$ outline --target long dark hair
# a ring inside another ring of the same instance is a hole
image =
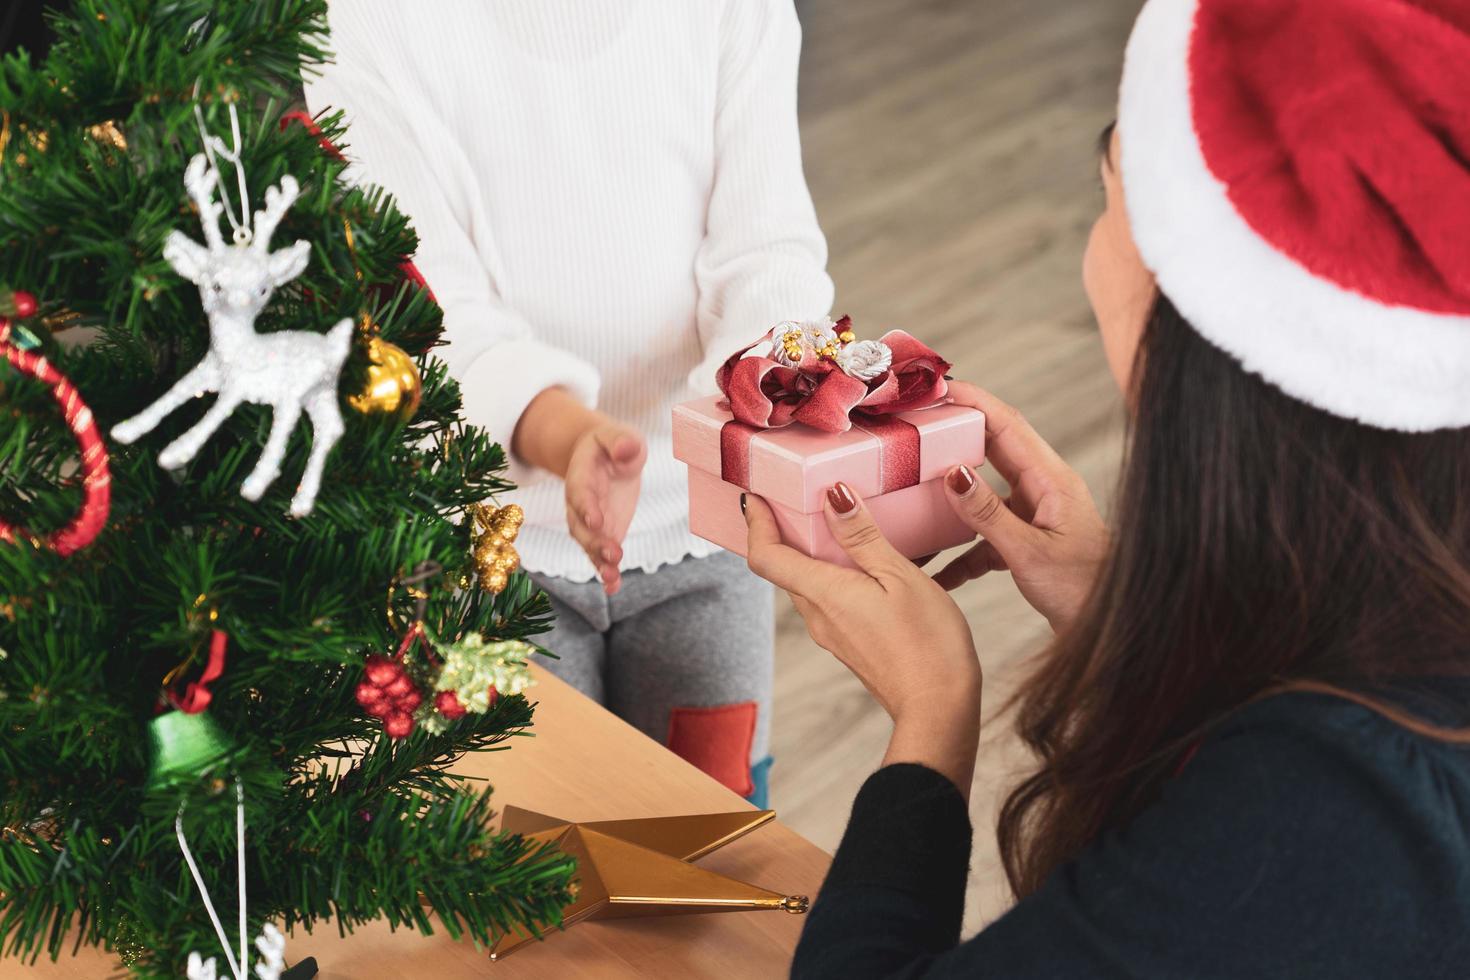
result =
[[[1283,394],[1197,334],[1166,298],[1160,298],[1147,326],[1133,376],[1135,413],[1117,508],[1114,546],[1079,622],[1056,642],[1016,699],[1019,733],[1041,759],[1040,769],[1013,790],[1002,810],[998,831],[1005,867],[1016,895],[1023,897],[1102,832],[1126,822],[1147,805],[1214,724],[1253,699],[1290,689],[1331,691],[1364,703],[1423,733],[1464,741],[1462,732],[1435,727],[1388,693],[1413,680],[1470,675],[1470,428],[1415,435],[1379,430],[1329,415]]]

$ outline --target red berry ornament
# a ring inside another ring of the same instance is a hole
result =
[[[407,737],[412,731],[414,727],[414,721],[411,714],[401,711],[392,711],[384,721],[384,729],[391,738],[400,739]]]
[[[411,713],[422,704],[422,695],[400,660],[375,654],[366,661],[363,680],[355,689],[356,701],[372,716],[383,720],[385,730],[390,737],[397,739],[406,737],[416,727]]]
[[[15,291],[12,297],[12,304],[15,314],[18,318],[25,319],[35,315],[37,308],[37,300],[31,293],[23,291]]]
[[[447,719],[454,720],[463,717],[466,713],[466,708],[462,705],[454,691],[447,690],[439,693],[435,699],[435,707],[440,714]]]
[[[398,661],[385,656],[375,655],[368,658],[365,667],[365,674],[368,682],[377,687],[385,687],[395,679],[403,670],[402,666]]]

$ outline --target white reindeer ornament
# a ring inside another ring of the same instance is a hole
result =
[[[323,335],[305,330],[258,334],[253,323],[276,288],[302,274],[309,260],[310,244],[302,240],[272,254],[269,239],[300,192],[295,179],[288,175],[265,193],[265,209],[255,213],[253,227],[236,227],[234,244],[224,242],[218,221],[225,207],[214,199],[219,174],[203,153],[192,157],[184,183],[199,212],[207,248],[176,230],[169,233],[163,257],[181,275],[198,286],[210,327],[210,350],[200,362],[149,407],[110,430],[115,440],[128,445],[154,429],[163,419],[191,399],[216,391],[219,397],[201,420],[161,451],[157,462],[167,470],[184,466],[243,401],[272,407],[270,434],[258,462],[241,487],[242,497],[257,501],[279,475],[289,438],[304,410],[311,422],[314,443],[290,507],[291,516],[302,517],[312,512],[327,456],[344,431],[337,393],[340,371],[349,351],[353,320],[344,318]]]

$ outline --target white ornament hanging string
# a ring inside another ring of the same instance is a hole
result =
[[[238,963],[231,951],[229,942],[183,832],[183,818],[185,803],[181,802],[176,821],[176,834],[181,851],[205,906],[235,980],[246,980],[246,974],[242,972],[241,966],[246,963],[245,917],[246,899],[245,864],[243,845],[244,837],[244,816],[243,787],[237,779],[237,880],[240,915],[240,957]]]
[[[224,177],[215,155],[228,159],[235,169],[241,205],[241,218],[237,220],[223,183],[218,183],[217,187],[225,216],[232,228],[233,240],[238,244],[249,244],[253,236],[250,211],[250,200],[246,172],[242,162],[242,141],[238,113],[234,102],[228,102],[233,148],[227,148],[222,139],[209,133],[198,98],[199,82],[195,82],[193,111],[209,165],[218,177]]]
[[[247,937],[247,901],[245,855],[245,814],[242,783],[236,779],[237,812],[237,867],[239,960],[231,953],[230,944],[186,839],[182,824],[185,804],[181,802],[175,826],[180,849],[214,928],[234,980],[249,980],[249,966]],[[271,924],[267,924],[255,943],[262,957],[255,970],[258,980],[278,980],[284,966],[284,936]],[[197,952],[190,952],[188,976],[191,980],[215,980],[214,958],[202,959]]]

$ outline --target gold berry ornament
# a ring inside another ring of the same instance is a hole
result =
[[[422,382],[417,366],[409,355],[399,347],[374,335],[368,342],[368,367],[366,384],[361,391],[348,397],[347,401],[354,410],[364,414],[383,414],[407,418],[412,416],[419,406],[422,394]]]
[[[517,505],[497,506],[481,503],[472,505],[468,508],[473,530],[473,555],[480,588],[492,594],[498,594],[506,588],[510,576],[521,567],[519,556],[513,545],[524,519],[523,510]]]

